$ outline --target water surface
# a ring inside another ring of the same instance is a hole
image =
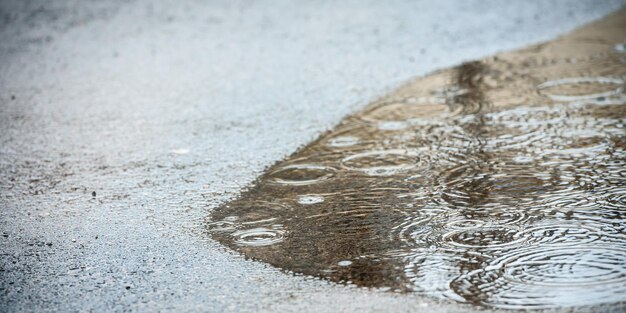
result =
[[[374,287],[490,307],[520,309],[626,303],[626,97],[623,92],[626,75],[626,55],[621,48],[626,37],[626,10],[551,42],[465,64],[411,82],[342,121],[336,128],[271,168],[240,198],[214,211],[207,226],[215,239],[248,256],[287,270],[364,287]]]

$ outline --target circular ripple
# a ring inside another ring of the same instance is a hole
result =
[[[372,151],[355,154],[347,157],[342,160],[341,163],[343,167],[350,170],[363,172],[372,176],[388,176],[403,172],[409,169],[416,167],[419,160],[417,151],[398,149],[394,150],[390,150]]]
[[[554,248],[541,245],[514,251],[493,261],[489,266],[472,271],[455,279],[451,285],[455,292],[469,302],[506,309],[549,308],[580,305],[590,305],[623,301],[626,290],[626,251],[620,248],[597,246],[563,247]]]
[[[510,225],[514,225],[523,227],[530,222],[538,217],[534,211],[532,216],[526,212],[520,211],[516,212],[498,212],[494,214],[492,221],[499,224]]]
[[[570,208],[582,208],[593,209],[597,207],[593,197],[594,196],[583,190],[575,190],[568,185],[562,184],[561,189],[554,190],[542,196],[540,202],[542,206],[549,210],[558,210]]]
[[[537,86],[541,94],[553,100],[566,102],[571,101],[584,100],[609,97],[622,93],[624,81],[618,78],[602,77],[577,77],[573,78],[566,78],[548,81]]]
[[[537,173],[529,172],[525,172],[523,168],[515,168],[509,166],[499,170],[502,172],[492,175],[492,181],[493,187],[491,191],[493,194],[509,197],[522,198],[531,195],[545,192],[546,188],[546,182],[535,176]]]
[[[486,223],[485,221],[476,219],[465,219],[461,220],[457,220],[451,221],[446,224],[446,227],[454,229],[464,230],[465,229],[475,228],[479,228],[485,225]]]
[[[462,248],[468,248],[472,249],[483,248],[496,249],[504,247],[519,245],[524,239],[518,235],[519,231],[515,228],[507,226],[487,226],[489,227],[455,229],[444,234],[441,237],[442,244]]]
[[[285,166],[269,174],[271,182],[287,185],[305,185],[314,184],[329,179],[334,175],[335,171],[333,168],[321,165],[309,164],[294,164]]]
[[[537,244],[562,245],[572,245],[587,244],[598,240],[602,238],[602,230],[589,225],[571,224],[547,224],[528,228],[519,233],[519,237],[530,243]]]
[[[443,299],[450,299],[458,301],[463,301],[464,299],[454,292],[450,287],[450,283],[460,276],[480,267],[483,262],[481,257],[467,254],[463,255],[459,254],[458,255],[438,252],[427,249],[416,250],[405,257],[405,261],[404,274],[410,283],[407,287],[412,291]]]
[[[293,210],[293,208],[281,204],[263,201],[248,201],[244,202],[237,202],[232,204],[232,208],[236,210],[238,219],[234,220],[227,218],[226,222],[233,222],[233,226],[238,228],[244,225],[256,224],[263,223],[274,220],[280,216],[284,215],[287,212]]]
[[[450,214],[449,222],[445,223],[447,228],[472,228],[471,225],[478,227],[500,225],[522,227],[530,222],[532,219],[529,213],[536,214],[539,212],[533,209],[530,213],[528,209],[524,210],[514,207],[505,206],[499,203],[489,203],[479,208],[467,209]]]
[[[223,220],[221,221],[217,221],[209,223],[207,225],[209,231],[220,232],[227,232],[234,231],[236,228],[234,221]]]
[[[531,217],[527,212],[521,210],[517,210],[513,208],[503,207],[498,210],[494,210],[493,212],[490,212],[488,217],[490,222],[500,224],[506,225],[510,225],[523,226],[528,223]]]
[[[493,180],[491,176],[491,170],[484,165],[475,166],[472,164],[464,164],[459,166],[443,171],[436,180],[437,185],[434,187],[440,190],[441,198],[451,205],[461,207],[472,207],[489,202],[490,189],[493,187]]]
[[[393,240],[397,239],[410,246],[417,244],[424,243],[424,238],[433,231],[433,227],[431,222],[432,220],[432,216],[426,215],[414,215],[407,218],[399,224],[391,228],[390,239]]]
[[[347,136],[340,136],[332,138],[327,141],[328,146],[335,147],[346,147],[353,146],[359,143],[360,139],[358,137],[345,135]]]
[[[549,139],[546,132],[545,126],[550,124],[553,119],[549,112],[541,111],[531,108],[524,108],[522,107],[491,113],[486,116],[485,126],[487,126],[486,131],[479,135],[484,138],[485,144],[485,148],[492,150],[507,150],[526,149],[529,147],[543,143]]]
[[[442,104],[423,103],[425,101],[417,101],[420,103],[410,103],[406,101],[398,101],[394,102],[382,103],[376,106],[364,115],[362,118],[367,121],[374,122],[389,122],[404,121],[430,115],[445,112],[446,106]]]
[[[386,131],[396,131],[405,129],[409,127],[409,123],[404,121],[383,121],[377,123],[377,127],[379,130]]]
[[[284,236],[285,232],[281,230],[260,227],[256,228],[236,231],[231,234],[234,239],[234,243],[240,246],[245,246],[256,247],[267,246],[282,242],[284,240]]]
[[[626,190],[615,190],[613,192],[598,200],[597,203],[604,208],[609,208],[619,210],[624,210],[626,207]]]

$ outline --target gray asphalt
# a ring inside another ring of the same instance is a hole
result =
[[[208,238],[201,225],[212,209],[234,197],[267,167],[311,140],[345,116],[412,77],[505,50],[547,40],[626,5],[626,1],[415,1],[317,1],[313,2],[187,1],[0,1],[0,299],[0,311],[238,311],[313,311],[317,312],[432,311],[466,312],[469,307],[422,298],[343,286],[291,274],[239,256]]]

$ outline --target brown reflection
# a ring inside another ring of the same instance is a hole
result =
[[[626,38],[626,11],[622,11],[551,42],[473,62],[416,79],[351,116],[312,143],[272,167],[236,200],[215,210],[207,226],[213,238],[247,256],[290,271],[366,287],[382,287],[485,306],[518,309],[619,303],[626,300],[626,240],[624,233],[626,193],[626,125],[624,85],[626,74],[626,55],[613,49]]]
[[[476,114],[488,109],[489,105],[486,99],[485,94],[486,86],[484,82],[484,73],[487,71],[486,66],[483,62],[477,61],[464,63],[456,68],[456,82],[459,88],[459,93],[446,101],[448,105],[454,112],[457,107],[460,107],[460,113],[465,114]]]

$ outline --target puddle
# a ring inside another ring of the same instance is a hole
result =
[[[626,68],[621,62],[621,43],[626,34],[626,10],[555,41],[465,64],[411,82],[341,122],[336,128],[270,169],[238,199],[214,211],[207,227],[215,239],[247,256],[293,272],[321,277],[337,282],[420,295],[488,307],[511,309],[534,309],[623,303],[626,299],[626,98],[624,91]]]

